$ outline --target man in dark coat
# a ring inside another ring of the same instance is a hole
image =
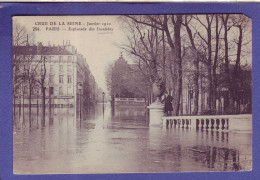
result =
[[[173,98],[170,94],[169,96],[169,94],[166,90],[164,97],[165,98],[161,101],[164,102],[164,112],[165,112],[167,116],[171,115],[171,114],[173,110],[172,102]]]

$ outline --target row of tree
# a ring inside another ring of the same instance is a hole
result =
[[[42,53],[43,49],[38,49],[40,54],[42,54],[37,62],[35,56],[35,52],[29,46],[30,43],[33,43],[34,39],[34,34],[27,31],[27,29],[19,24],[15,23],[13,30],[13,61],[12,65],[13,73],[13,111],[15,116],[16,101],[17,97],[15,96],[18,94],[23,97],[23,107],[24,105],[25,95],[28,94],[29,118],[29,124],[31,128],[32,100],[32,95],[38,93],[40,88],[42,93],[41,99],[42,105],[42,109],[41,107],[43,117],[42,119],[42,123],[45,124],[45,110],[46,112],[45,103],[46,97],[45,93],[46,85],[45,81],[46,77],[46,63],[47,57],[43,55],[47,52],[43,52]],[[28,50],[23,49],[24,46],[28,46]],[[34,91],[37,89],[38,92]]]
[[[206,84],[205,88],[208,99],[204,108],[210,112],[216,112],[216,103],[218,91],[225,88],[228,92],[227,102],[225,102],[228,113],[236,113],[232,110],[241,102],[241,91],[251,92],[251,76],[241,77],[244,71],[251,73],[251,36],[252,32],[251,21],[248,17],[240,14],[216,14],[194,15],[185,15],[179,14],[177,15],[128,15],[120,17],[123,29],[126,35],[127,39],[126,43],[121,46],[139,65],[140,70],[150,84],[157,84],[160,88],[159,97],[168,88],[173,90],[173,95],[174,99],[173,106],[175,115],[179,115],[182,103],[183,89],[183,77],[190,71],[192,71],[192,88],[194,92],[194,105],[193,114],[198,114],[199,104],[199,95],[202,90],[199,85],[204,77]],[[187,49],[192,49],[192,65],[185,69],[184,64]]]

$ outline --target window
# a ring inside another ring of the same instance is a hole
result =
[[[72,80],[71,75],[68,75],[67,78],[67,83],[72,83]]]
[[[68,95],[72,95],[72,87],[70,86],[69,85],[67,91],[68,89]]]
[[[49,78],[49,83],[52,84],[54,83],[54,75],[50,75]]]
[[[71,56],[68,56],[68,61],[71,62],[72,58]]]
[[[63,56],[59,56],[59,62],[62,62],[63,60]]]
[[[59,87],[59,95],[63,95],[63,88],[61,87]]]
[[[50,95],[54,94],[54,87],[49,87],[49,93]]]
[[[68,73],[71,73],[72,71],[72,65],[68,65],[67,69],[68,67]]]
[[[59,65],[59,72],[62,73],[63,73],[63,65]]]
[[[53,65],[50,65],[50,73],[54,73],[54,69]]]
[[[60,75],[59,78],[59,83],[63,84],[63,75]]]

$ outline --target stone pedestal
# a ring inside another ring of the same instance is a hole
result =
[[[155,126],[162,127],[162,118],[164,114],[163,108],[164,110],[164,106],[159,100],[158,98],[156,101],[151,104],[147,107],[149,110],[149,119],[150,121],[149,126]]]

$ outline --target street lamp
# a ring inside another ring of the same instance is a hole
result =
[[[104,128],[104,101],[105,93],[104,92],[102,93],[103,99],[103,130]]]
[[[39,90],[37,88],[37,119],[38,117],[38,113],[39,109],[38,104],[38,100]]]
[[[103,99],[103,107],[104,105],[104,99],[105,93],[104,92],[102,93]]]
[[[81,95],[82,83],[80,82],[78,83],[79,95],[79,102],[80,116],[80,121],[81,119]]]

